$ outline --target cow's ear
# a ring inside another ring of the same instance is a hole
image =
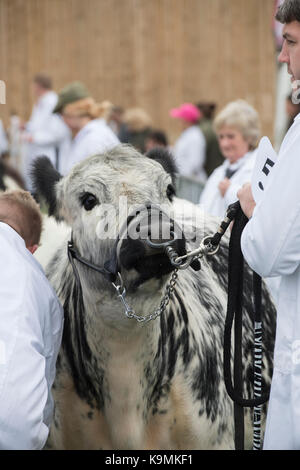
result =
[[[56,185],[62,177],[58,171],[54,168],[51,162],[48,157],[42,156],[35,159],[32,165],[31,173],[32,181],[33,188],[35,193],[39,197],[43,198],[46,202],[48,206],[48,211],[49,215],[54,215],[57,219],[61,219],[58,215],[58,204],[56,190]]]
[[[171,176],[173,184],[175,185],[176,173],[178,173],[178,171],[175,163],[174,158],[170,152],[164,148],[158,147],[153,149],[146,153],[146,157],[156,161],[161,164],[165,171]]]

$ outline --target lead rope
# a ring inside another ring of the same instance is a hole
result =
[[[228,302],[224,333],[224,376],[227,392],[234,402],[235,428],[235,446],[237,450],[244,449],[244,407],[254,407],[253,436],[253,450],[260,450],[261,446],[261,406],[269,399],[269,393],[262,395],[262,332],[261,309],[261,278],[253,272],[254,311],[254,399],[243,399],[242,362],[242,336],[243,288],[243,271],[244,261],[240,245],[241,234],[248,221],[239,207],[235,216],[235,222],[232,230],[229,247],[228,297]],[[234,385],[232,384],[231,371],[231,333],[234,320]]]
[[[254,334],[255,343],[254,346],[254,397],[260,398],[262,394],[262,365],[263,359],[262,336],[263,331],[262,330],[261,305],[261,298],[262,284],[260,276],[254,273],[253,278],[253,287],[255,303]],[[258,405],[254,407],[253,420],[253,450],[261,450],[261,419],[262,405]]]

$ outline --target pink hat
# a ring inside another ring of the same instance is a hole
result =
[[[199,120],[201,116],[201,114],[199,110],[196,106],[191,103],[183,103],[179,108],[175,108],[170,111],[170,116],[174,118],[180,118],[186,121],[191,122],[195,122]]]

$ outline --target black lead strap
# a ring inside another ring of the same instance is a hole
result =
[[[262,379],[262,330],[261,307],[261,278],[255,273],[253,273],[254,311],[254,330],[255,334],[254,343],[254,398],[244,399],[243,394],[242,340],[243,334],[242,328],[243,320],[243,282],[244,260],[241,250],[241,235],[248,221],[241,209],[236,206],[235,220],[230,238],[229,251],[228,290],[228,302],[224,333],[224,378],[227,391],[234,403],[235,439],[235,446],[238,451],[244,449],[244,407],[254,407],[254,430],[253,449],[259,450],[261,446],[260,426],[261,420],[261,405],[267,401],[269,397],[269,393],[262,395],[261,391]],[[232,383],[231,366],[231,334],[234,322],[234,371],[233,373],[234,379]]]
[[[103,267],[98,266],[90,262],[84,258],[79,255],[75,249],[73,241],[73,237],[71,237],[71,241],[68,242],[68,257],[71,264],[73,268],[77,282],[80,283],[80,278],[76,267],[74,263],[74,258],[82,264],[100,273],[110,282],[115,282],[117,276],[118,270],[118,264],[116,255],[114,250],[113,258],[109,260],[105,263]]]

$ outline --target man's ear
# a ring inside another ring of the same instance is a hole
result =
[[[153,149],[146,153],[146,157],[156,161],[161,164],[165,171],[171,176],[173,183],[175,187],[176,174],[178,171],[173,157],[171,153],[167,150],[163,148],[159,147]]]
[[[35,159],[33,163],[31,172],[32,182],[34,190],[38,197],[41,196],[46,202],[48,206],[48,211],[49,215],[54,215],[59,221],[60,219],[58,212],[58,204],[56,190],[56,186],[62,177],[58,171],[54,168],[51,162],[48,157],[43,156]]]
[[[29,246],[25,247],[33,254],[34,254],[38,247],[37,243],[36,245],[31,246],[27,247]]]

